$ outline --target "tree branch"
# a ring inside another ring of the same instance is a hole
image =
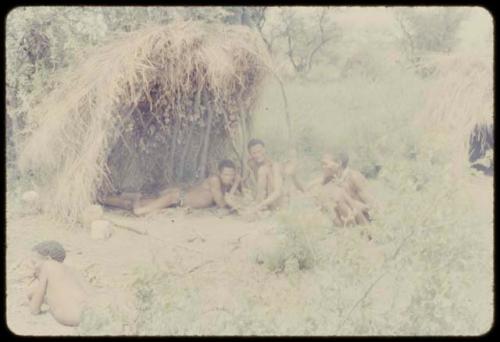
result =
[[[332,39],[331,37],[327,37],[325,36],[324,23],[327,11],[327,8],[323,8],[321,13],[320,16],[318,26],[319,24],[320,36],[320,41],[318,44],[312,51],[309,55],[307,63],[307,67],[306,71],[308,72],[311,70],[312,66],[312,62],[314,57],[319,50],[328,42]]]

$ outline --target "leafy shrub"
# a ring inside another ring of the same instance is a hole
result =
[[[277,218],[278,226],[278,234],[274,236],[275,242],[263,250],[257,261],[264,264],[271,272],[280,272],[293,273],[300,270],[307,270],[312,269],[317,262],[319,262],[317,252],[318,247],[317,243],[321,235],[324,235],[328,229],[328,223],[323,216],[319,215],[319,211],[312,209],[302,209],[296,210],[291,210],[280,213]]]

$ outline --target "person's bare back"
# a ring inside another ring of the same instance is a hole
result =
[[[43,303],[47,304],[50,312],[56,321],[64,325],[74,326],[78,325],[81,319],[81,315],[86,303],[87,297],[87,293],[81,280],[74,271],[62,263],[65,257],[65,252],[61,245],[55,241],[46,241],[34,246],[31,258],[34,279],[28,291],[28,296],[30,312],[35,315],[39,314]]]
[[[151,199],[140,199],[136,200],[133,206],[133,212],[137,215],[146,214],[156,210],[173,206],[179,206],[194,209],[208,208],[215,205],[220,208],[231,207],[231,204],[226,202],[225,195],[229,193],[233,194],[239,185],[239,180],[234,163],[229,160],[224,160],[219,163],[219,173],[209,177],[199,184],[186,191],[179,188],[170,188],[161,192],[159,197]]]
[[[87,294],[83,286],[73,271],[66,266],[56,261],[46,260],[41,267],[40,272],[32,293],[29,297],[30,301],[30,309],[33,314],[39,314],[41,305],[45,300],[49,308],[49,311],[56,320],[63,325],[74,326],[79,324],[83,310],[87,301]]]
[[[223,185],[219,177],[214,175],[206,179],[199,185],[194,187],[188,191],[185,195],[184,202],[184,206],[195,209],[205,208],[220,204],[224,207],[224,204],[220,203],[219,193],[222,195],[230,191],[230,187]],[[219,200],[219,203],[217,203],[216,199]]]

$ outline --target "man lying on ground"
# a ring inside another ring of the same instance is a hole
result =
[[[321,160],[323,172],[322,176],[310,182],[307,186],[303,186],[296,176],[295,171],[295,166],[292,164],[286,166],[287,171],[291,176],[297,188],[303,192],[310,191],[314,192],[321,207],[328,212],[335,225],[342,226],[357,224],[367,224],[370,220],[369,211],[374,205],[373,199],[366,186],[366,180],[362,174],[355,170],[347,168],[348,159],[347,155],[341,153],[334,157],[331,153],[325,153]]]
[[[98,200],[101,204],[133,211],[137,215],[143,215],[161,209],[169,207],[185,207],[195,209],[207,208],[215,205],[219,208],[233,208],[233,203],[230,195],[226,201],[226,194],[233,195],[238,190],[240,182],[240,178],[236,171],[236,168],[233,162],[229,160],[222,160],[218,166],[218,173],[205,179],[202,183],[195,186],[185,191],[178,187],[168,188],[160,192],[160,196],[153,198],[146,198],[140,194],[136,193],[123,194],[116,196],[106,196]]]
[[[268,157],[266,153],[264,142],[258,139],[251,139],[247,146],[250,156],[248,164],[252,175],[256,181],[255,191],[255,200],[256,204],[247,209],[244,213],[246,215],[252,215],[267,210],[274,210],[279,208],[282,203],[282,193],[283,175],[279,164]]]

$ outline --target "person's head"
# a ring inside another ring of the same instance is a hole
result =
[[[64,248],[59,242],[51,240],[52,241],[44,241],[35,245],[32,249],[35,255],[36,255],[42,259],[46,260],[50,259],[62,263],[66,257],[66,253]]]
[[[63,247],[59,242],[55,241],[46,241],[39,243],[32,248],[29,260],[30,266],[35,275],[39,270],[41,266],[45,261],[49,260],[53,260],[61,263],[65,260],[66,253]]]
[[[344,152],[338,152],[335,156],[334,154],[334,159],[335,159],[337,163],[339,163],[342,169],[348,168],[347,167],[349,160],[349,158],[347,154]]]
[[[232,185],[234,181],[236,174],[236,166],[231,160],[225,159],[221,161],[220,161],[218,165],[219,176],[221,180],[221,182],[225,185]]]
[[[340,152],[336,154],[331,153],[327,152],[323,154],[321,159],[321,163],[324,175],[327,176],[332,176],[342,170],[346,168],[349,160],[347,154]]]
[[[251,139],[248,143],[247,148],[251,159],[258,164],[262,164],[266,160],[265,145],[263,141],[259,139]]]

